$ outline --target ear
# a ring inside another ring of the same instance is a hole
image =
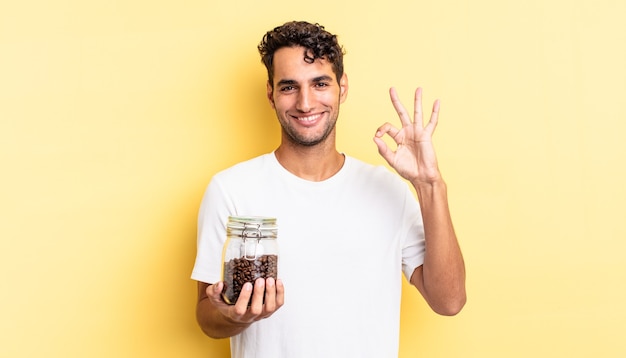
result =
[[[275,104],[273,98],[273,87],[269,80],[268,80],[266,84],[266,92],[267,98],[273,110],[274,108],[275,110]]]
[[[349,87],[348,84],[348,78],[346,73],[344,73],[341,78],[339,82],[340,88],[340,103],[342,103],[346,100],[348,92]]]

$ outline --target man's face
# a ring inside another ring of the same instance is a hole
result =
[[[276,113],[283,130],[283,139],[298,145],[313,146],[324,141],[334,130],[338,116],[340,104],[346,99],[348,87],[346,74],[344,74],[338,83],[331,64],[323,59],[318,59],[311,63],[304,62],[304,47],[284,47],[275,52],[273,61],[274,71],[274,84],[267,83],[267,96]]]

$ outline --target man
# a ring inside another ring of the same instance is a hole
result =
[[[292,21],[267,33],[258,48],[268,72],[267,97],[281,125],[281,143],[275,151],[236,165],[214,176],[204,196],[199,216],[198,254],[192,277],[200,283],[196,317],[203,331],[213,338],[231,337],[232,357],[392,357],[398,354],[401,272],[419,291],[435,312],[452,316],[460,311],[466,301],[464,264],[449,213],[446,186],[439,171],[431,139],[438,120],[439,102],[435,102],[430,119],[425,126],[422,120],[421,89],[416,90],[414,121],[400,102],[394,88],[390,92],[391,100],[400,118],[400,129],[388,123],[378,128],[373,139],[382,157],[415,188],[419,203],[401,178],[382,167],[375,167],[338,152],[335,145],[335,128],[340,106],[348,96],[348,79],[343,70],[343,51],[336,38],[319,25]],[[245,285],[236,303],[230,306],[222,300],[221,251],[226,236],[225,225],[229,215],[249,215],[277,217],[279,226],[279,279],[260,279]],[[387,134],[398,144],[394,151],[381,139]]]

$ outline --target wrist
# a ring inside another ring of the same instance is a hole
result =
[[[423,181],[417,181],[412,183],[414,187],[419,200],[422,205],[428,204],[426,203],[432,200],[438,201],[436,200],[443,198],[447,201],[447,186],[445,182],[441,177],[435,180]]]
[[[411,180],[411,184],[415,187],[416,190],[425,189],[445,188],[446,184],[441,175],[437,175],[424,179],[418,178]]]

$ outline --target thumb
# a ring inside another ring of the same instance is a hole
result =
[[[208,297],[216,298],[219,299],[220,295],[223,291],[224,285],[222,281],[218,281],[218,282],[214,284],[207,287],[206,292]]]
[[[393,152],[384,141],[383,139],[375,135],[374,140],[374,141],[377,146],[379,154],[390,164],[392,163],[393,159]]]

